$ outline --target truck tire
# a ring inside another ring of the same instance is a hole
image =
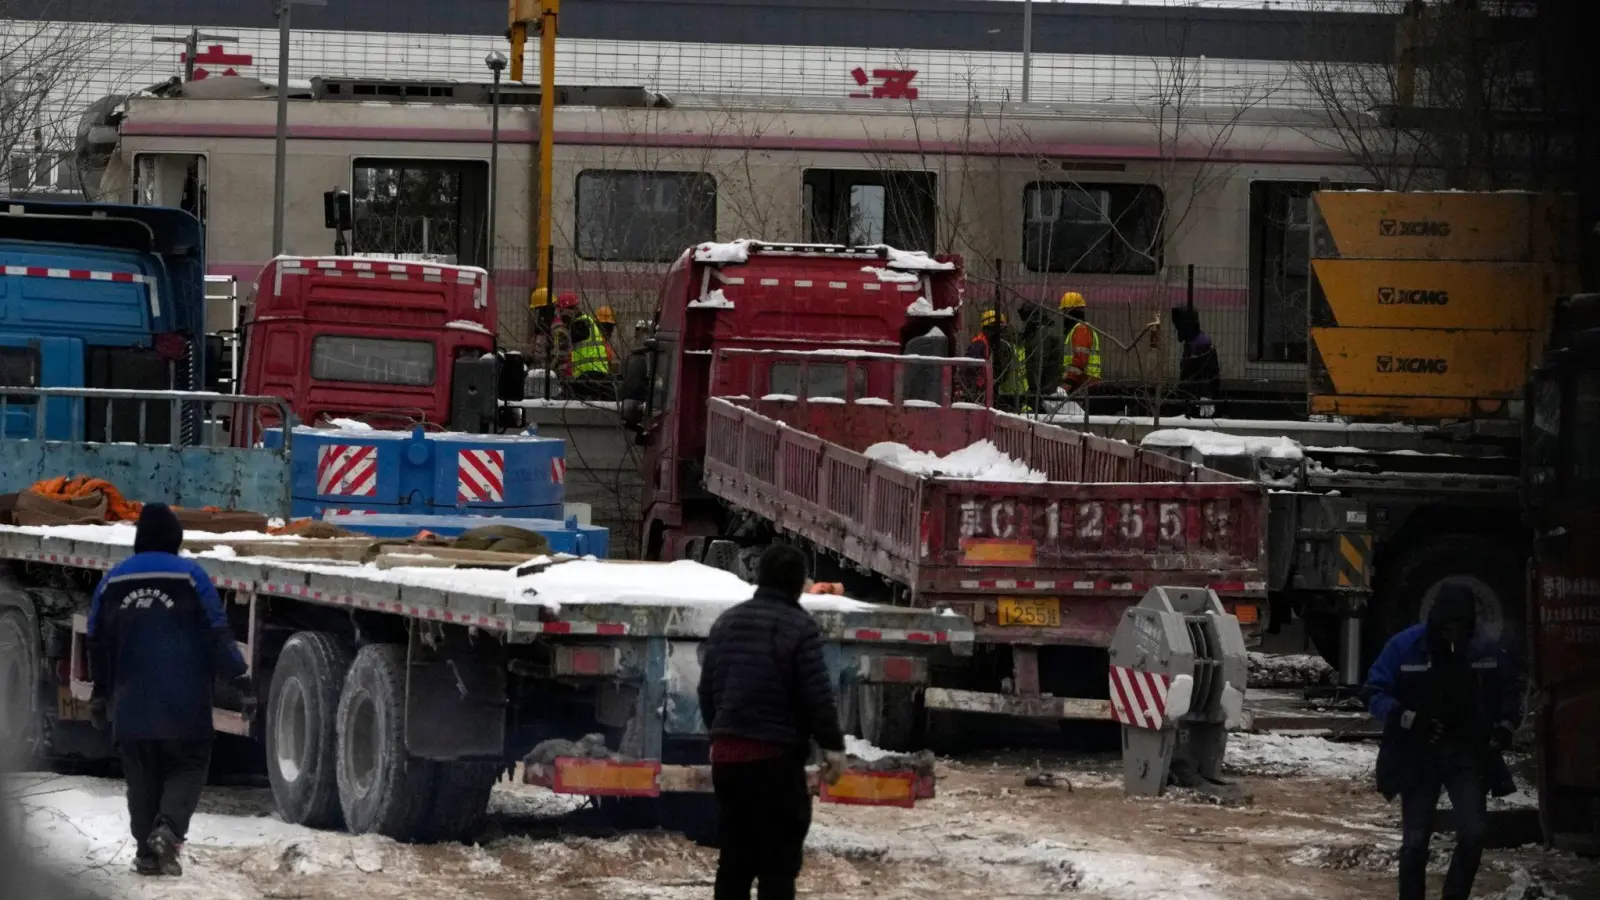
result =
[[[916,749],[917,698],[916,689],[907,685],[861,684],[853,690],[857,734],[869,743],[884,750],[903,752]]]
[[[1525,559],[1501,542],[1488,537],[1469,535],[1445,535],[1424,541],[1405,554],[1393,579],[1387,579],[1379,598],[1383,608],[1375,619],[1384,623],[1380,642],[1364,647],[1364,657],[1375,658],[1388,638],[1409,626],[1423,621],[1439,588],[1447,582],[1463,583],[1477,596],[1479,634],[1500,641],[1503,647],[1518,658],[1524,657],[1523,626],[1525,607]]]
[[[485,824],[491,791],[504,768],[503,764],[490,762],[450,761],[434,763],[434,793],[417,839],[424,842],[465,841],[475,836]]]
[[[353,657],[345,644],[331,633],[298,632],[286,642],[276,662],[270,685],[264,725],[267,772],[279,812],[284,821],[314,828],[339,828],[343,823],[338,784],[337,725],[342,688]]]
[[[38,759],[42,720],[35,707],[39,685],[39,640],[26,615],[17,609],[0,611],[0,772],[28,767]]]
[[[375,644],[361,648],[350,667],[339,702],[337,722],[337,779],[340,804],[348,830],[354,834],[377,833],[403,842],[419,839],[432,801],[436,766],[408,754],[405,744],[406,650],[398,645]]]

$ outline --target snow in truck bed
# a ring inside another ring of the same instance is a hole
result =
[[[296,537],[247,532],[220,534],[185,531],[185,540],[219,542],[217,548],[188,556],[204,559],[270,563],[274,568],[491,597],[511,603],[542,606],[558,612],[562,604],[670,606],[717,610],[749,600],[754,587],[727,571],[689,561],[646,563],[584,559],[557,563],[540,572],[518,578],[511,570],[405,567],[381,569],[376,566],[323,561],[241,556],[227,542],[294,541]],[[119,546],[132,546],[135,528],[129,523],[105,525],[31,526],[0,526],[0,531]],[[811,612],[863,612],[887,608],[843,597],[809,594],[801,603]],[[529,559],[551,561],[548,556]]]
[[[869,458],[915,474],[955,479],[1004,482],[1045,482],[1046,475],[1007,455],[988,439],[980,441],[942,456],[929,452],[915,450],[905,445],[892,442],[880,442],[867,447],[863,454]]]

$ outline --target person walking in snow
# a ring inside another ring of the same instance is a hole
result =
[[[714,891],[715,900],[749,900],[753,884],[759,883],[759,900],[793,900],[803,861],[803,844],[811,822],[811,799],[805,768],[812,740],[824,751],[822,778],[834,784],[847,765],[838,711],[824,659],[821,630],[799,602],[807,587],[806,558],[797,548],[776,543],[765,551],[758,562],[758,584],[752,599],[723,613],[714,624],[706,642],[698,691],[702,716],[710,734],[713,786],[719,809],[720,856]]]
[[[212,720],[214,678],[235,680],[244,695],[250,694],[245,664],[227,622],[224,607],[208,574],[196,562],[179,556],[184,531],[174,513],[162,503],[144,505],[138,520],[133,555],[113,568],[101,581],[92,599],[88,627],[94,693],[89,710],[96,725],[105,728],[108,711],[113,738],[119,749],[126,781],[131,832],[136,842],[135,870],[142,875],[182,875],[181,850],[207,776],[214,734]]]
[[[1482,854],[1488,793],[1503,796],[1515,789],[1502,754],[1510,746],[1515,722],[1520,718],[1518,694],[1509,656],[1493,642],[1476,638],[1476,600],[1469,587],[1447,582],[1439,587],[1425,624],[1414,625],[1391,638],[1370,670],[1365,690],[1371,714],[1384,724],[1377,766],[1377,789],[1387,798],[1401,797],[1402,841],[1399,863],[1399,900],[1425,900],[1429,848],[1434,830],[1434,817],[1441,790],[1449,795],[1453,811],[1456,844],[1444,882],[1442,900],[1468,900]]]

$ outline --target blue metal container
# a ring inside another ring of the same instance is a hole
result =
[[[428,434],[420,427],[407,432],[302,427],[296,430],[292,463],[292,515],[319,517],[330,510],[419,515],[491,515],[559,519],[563,512],[565,470],[564,441],[527,434],[509,435]],[[281,445],[281,434],[273,430],[263,435],[268,448]]]
[[[578,524],[576,517],[570,517],[564,522],[558,519],[511,517],[401,515],[397,514],[352,514],[326,516],[327,520],[346,530],[382,538],[409,538],[423,530],[444,537],[453,537],[471,529],[496,525],[509,526],[539,533],[549,541],[552,551],[580,556],[607,557],[609,552],[609,530],[602,527]]]

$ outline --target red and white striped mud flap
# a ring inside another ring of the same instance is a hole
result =
[[[1113,719],[1124,725],[1153,730],[1161,728],[1165,719],[1170,682],[1169,676],[1113,665],[1110,669],[1110,694]]]
[[[376,495],[377,479],[377,448],[370,445],[354,445],[326,444],[318,447],[317,478],[317,492],[319,496],[356,496],[369,497]]]
[[[458,450],[458,489],[457,500],[462,503],[485,502],[504,502],[504,452],[500,450],[484,449]]]

